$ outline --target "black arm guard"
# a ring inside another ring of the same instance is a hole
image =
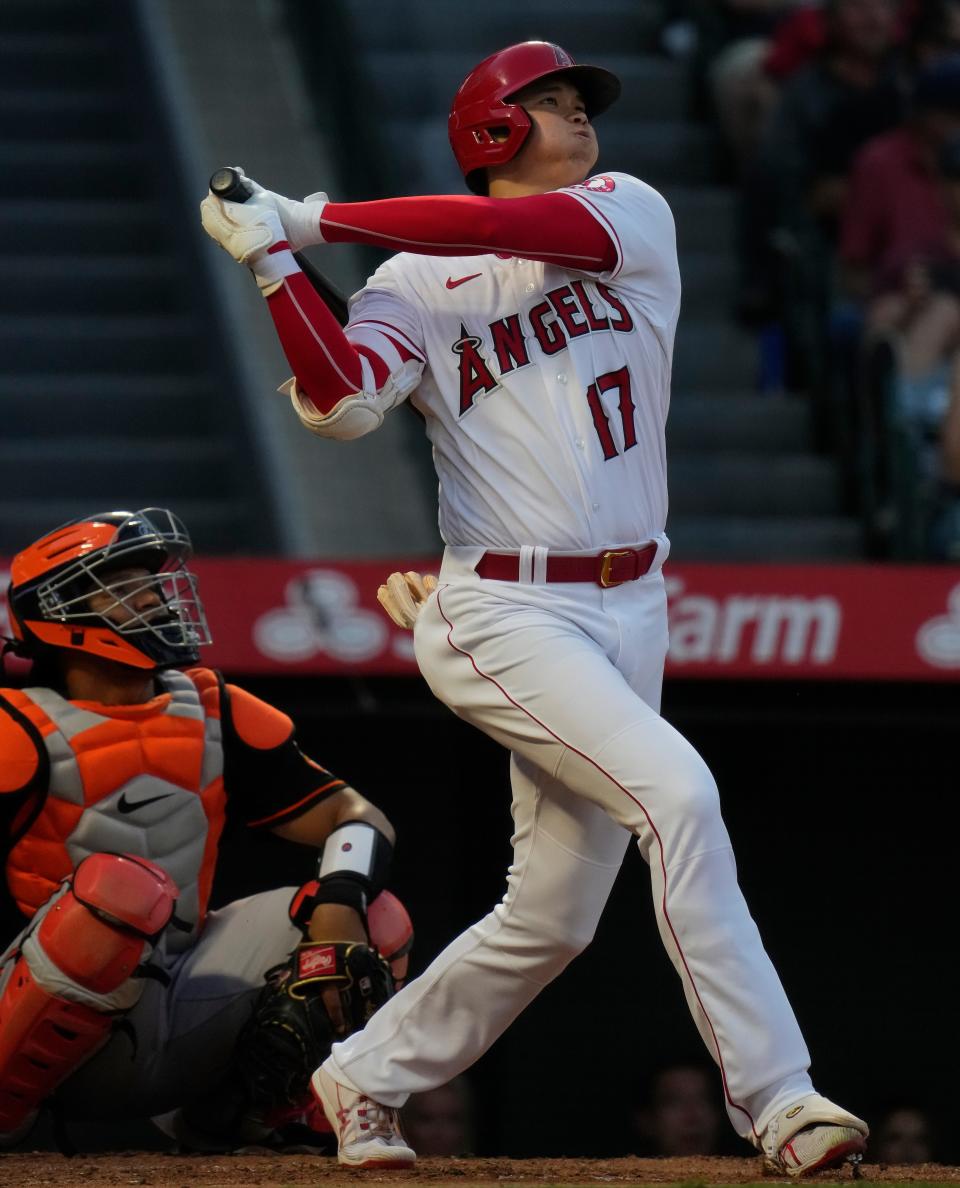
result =
[[[268,971],[266,984],[259,995],[251,1018],[237,1039],[236,1062],[251,1104],[258,1110],[299,1103],[308,1092],[309,1078],[330,1053],[332,1044],[359,1030],[394,991],[390,969],[374,950],[358,942],[303,942],[293,951],[289,961]],[[324,990],[333,990],[331,1010],[324,1001]]]

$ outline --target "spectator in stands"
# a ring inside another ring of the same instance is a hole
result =
[[[939,431],[939,442],[934,457],[934,486],[930,511],[929,535],[926,546],[930,559],[960,563],[960,348],[953,350],[950,361],[946,405]]]
[[[822,0],[737,0],[736,6],[754,14],[754,26],[720,49],[709,68],[710,91],[720,127],[742,175],[754,157],[784,84],[806,66],[816,61],[827,47],[831,36],[829,5]],[[911,46],[911,60],[921,62],[956,35],[953,10],[960,7],[960,0],[899,0],[895,37]]]
[[[826,44],[828,34],[827,17],[822,1],[815,0],[802,5],[780,23],[773,36],[763,67],[770,77],[781,83],[817,56]],[[904,41],[910,61],[919,64],[926,62],[930,53],[942,52],[942,47],[956,37],[954,12],[960,0],[900,0],[898,18],[898,38]]]
[[[716,1072],[696,1063],[682,1063],[662,1067],[651,1080],[645,1097],[634,1113],[633,1126],[643,1145],[642,1154],[661,1157],[721,1154],[721,1113],[716,1104]]]
[[[827,42],[827,21],[822,3],[807,3],[798,7],[779,24],[772,37],[763,64],[765,72],[779,84],[783,84],[787,79],[814,60],[823,50]]]
[[[923,1109],[915,1105],[902,1104],[888,1110],[873,1130],[871,1138],[870,1157],[872,1162],[899,1165],[921,1164],[933,1161],[934,1157],[933,1129],[929,1117]]]
[[[762,132],[776,99],[776,86],[764,69],[764,61],[773,36],[780,25],[799,8],[810,7],[808,0],[700,0],[692,5],[705,72],[706,87],[715,116],[738,173],[742,172],[756,151]]]
[[[914,5],[914,11],[907,25],[907,52],[912,63],[918,71],[938,58],[947,54],[960,52],[960,0],[919,0]]]
[[[951,377],[951,398],[948,404],[941,433],[941,446],[943,461],[943,473],[945,482],[955,488],[954,495],[960,495],[960,356],[955,352],[952,360]]]
[[[402,1111],[402,1120],[404,1131],[410,1143],[420,1156],[459,1156],[474,1153],[476,1148],[473,1092],[465,1076],[459,1076],[446,1084],[435,1089],[410,1096]]]
[[[863,303],[867,344],[882,338],[893,341],[898,361],[896,412],[914,441],[920,475],[935,487],[931,552],[937,556],[951,556],[960,543],[960,522],[953,508],[960,479],[960,72],[960,53],[934,60],[920,71],[914,91],[912,112],[902,127],[870,141],[856,157],[842,219],[840,246],[848,295]]]
[[[902,125],[869,141],[855,157],[841,219],[840,250],[848,293],[867,302],[867,328],[876,334],[896,329],[907,334],[905,363],[912,374],[923,371],[942,353],[943,341],[960,327],[960,306],[957,267],[960,262],[960,204],[956,193],[960,170],[960,58],[960,53],[936,60],[921,71],[914,86],[912,112]],[[933,300],[941,293],[946,300]]]
[[[904,68],[897,46],[899,8],[893,0],[828,0],[824,8],[828,40],[815,59],[786,82],[778,106],[743,191],[740,316],[744,322],[757,326],[784,316],[793,365],[788,370],[788,384],[796,387],[810,381],[803,364],[823,350],[816,337],[827,299],[837,224],[845,192],[849,165],[865,141],[899,124],[904,108]]]
[[[762,57],[770,36],[787,14],[812,0],[662,0],[661,46],[671,56],[690,60],[698,105],[711,113],[717,100],[715,73],[719,73],[724,110],[720,115],[721,127],[726,131],[726,113],[735,122],[732,131],[736,137],[742,107],[751,107],[752,94],[741,95],[740,78],[752,74],[754,62]],[[746,85],[747,92],[752,92],[752,77]],[[727,101],[728,80],[730,95]]]

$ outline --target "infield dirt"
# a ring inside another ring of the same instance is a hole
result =
[[[122,1185],[142,1185],[154,1188],[236,1188],[239,1184],[259,1188],[293,1188],[308,1185],[336,1188],[339,1184],[355,1188],[362,1181],[374,1184],[400,1182],[462,1188],[488,1184],[533,1186],[548,1185],[680,1185],[685,1188],[717,1184],[790,1183],[787,1179],[764,1174],[760,1159],[715,1158],[582,1160],[578,1159],[422,1159],[412,1171],[358,1171],[341,1168],[331,1157],[304,1155],[249,1154],[225,1156],[182,1156],[140,1152],[72,1157],[39,1152],[0,1154],[0,1184],[5,1188],[115,1188]],[[908,1183],[914,1185],[960,1183],[960,1168],[929,1164],[905,1167],[865,1164],[856,1178],[851,1167],[821,1174],[803,1182],[823,1186],[833,1183]]]

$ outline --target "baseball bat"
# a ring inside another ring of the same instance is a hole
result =
[[[300,252],[293,252],[294,257],[304,274],[327,307],[342,326],[347,325],[348,315],[347,299],[334,284],[330,281]],[[209,179],[209,190],[220,199],[241,203],[245,202],[252,196],[253,191],[245,177],[232,167],[222,167],[214,172]]]

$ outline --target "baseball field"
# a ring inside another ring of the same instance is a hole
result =
[[[715,1184],[766,1185],[792,1182],[787,1179],[764,1175],[760,1159],[706,1158],[580,1160],[574,1159],[470,1159],[428,1158],[420,1160],[415,1170],[370,1172],[343,1169],[330,1157],[301,1155],[249,1154],[225,1156],[180,1156],[138,1152],[68,1158],[39,1152],[0,1155],[0,1186],[14,1188],[102,1188],[140,1184],[154,1188],[233,1188],[237,1185],[273,1188],[313,1185],[331,1188],[341,1185],[401,1183],[463,1188],[491,1184],[537,1188],[558,1185],[673,1185],[679,1188],[695,1188]],[[854,1183],[910,1184],[911,1188],[960,1183],[960,1167],[926,1164],[907,1166],[865,1164],[856,1176],[852,1168],[826,1172],[803,1182],[819,1185]]]

